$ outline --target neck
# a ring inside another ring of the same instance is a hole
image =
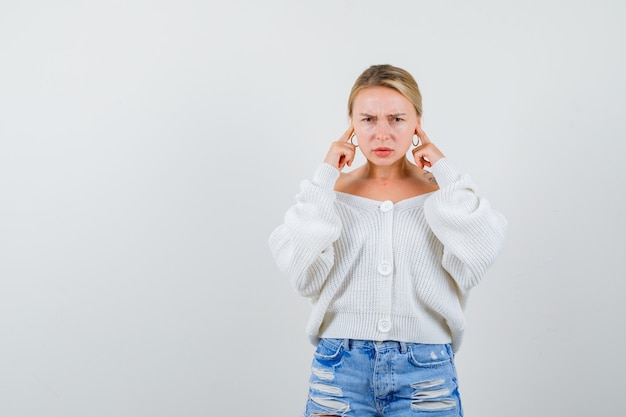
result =
[[[380,166],[368,161],[365,166],[365,178],[373,180],[391,180],[405,178],[409,175],[409,163],[406,158],[402,158],[390,166]]]

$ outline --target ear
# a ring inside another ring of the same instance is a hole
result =
[[[422,128],[421,127],[422,118],[418,116],[415,130],[415,133],[417,133],[418,128]]]

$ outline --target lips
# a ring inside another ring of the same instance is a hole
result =
[[[382,157],[390,155],[393,151],[393,149],[386,147],[378,147],[372,150],[372,152],[376,155],[380,157]]]

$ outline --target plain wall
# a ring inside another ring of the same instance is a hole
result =
[[[506,215],[510,223],[505,250],[471,297],[467,310],[469,326],[457,362],[466,416],[620,416],[625,361],[622,354],[625,278],[621,262],[625,236],[624,112],[626,108],[626,3],[622,1],[260,1],[59,1],[1,1],[0,15],[0,417],[298,415],[305,403],[312,349],[303,331],[309,314],[308,301],[298,297],[274,265],[266,240],[294,200],[300,180],[310,177],[331,144],[347,127],[346,102],[353,80],[371,64],[389,63],[408,69],[417,79],[424,97],[424,130],[457,167],[468,172],[494,207]]]

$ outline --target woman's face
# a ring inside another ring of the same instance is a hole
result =
[[[400,93],[390,88],[377,86],[367,88],[358,93],[353,103],[352,116],[351,120],[360,150],[369,161],[378,165],[390,165],[405,157],[410,147],[416,129],[420,122],[415,109],[411,102]]]

